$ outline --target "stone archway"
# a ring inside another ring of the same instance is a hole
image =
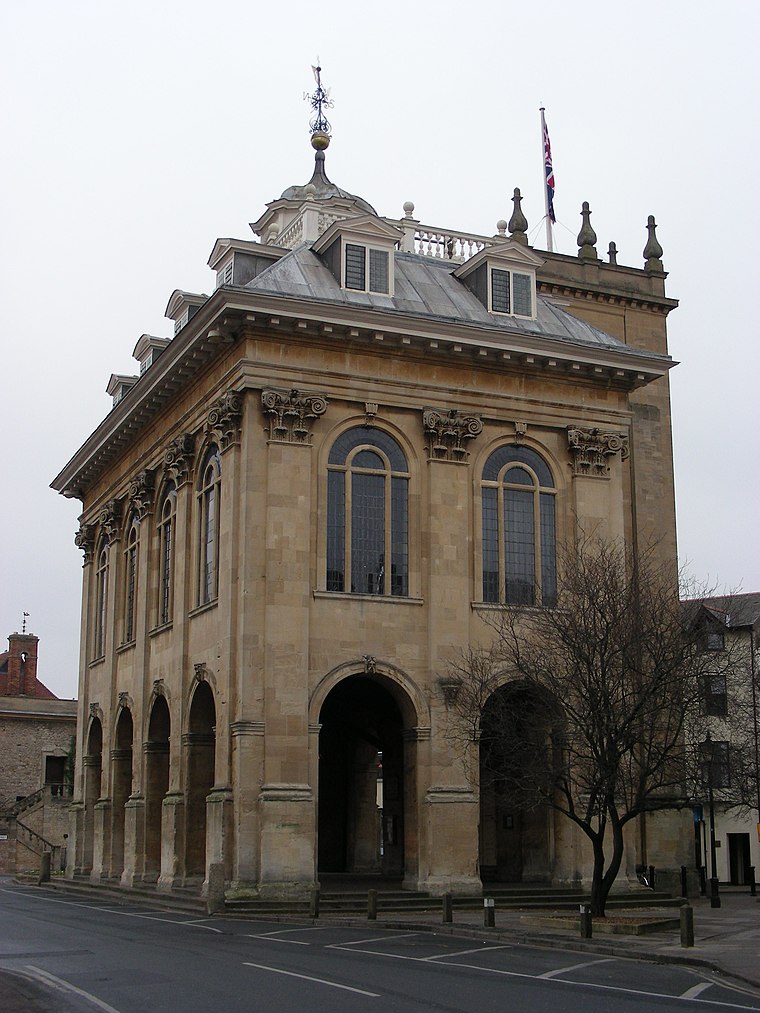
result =
[[[84,838],[81,867],[82,873],[90,873],[93,867],[95,831],[95,806],[101,796],[103,731],[101,720],[93,716],[88,733],[86,752],[83,759],[84,775]]]
[[[145,779],[145,876],[147,881],[154,881],[158,878],[161,868],[162,825],[163,800],[169,787],[169,743],[171,722],[168,705],[165,697],[159,694],[154,701],[150,715],[147,739],[143,746],[146,764]]]
[[[479,839],[481,879],[485,882],[551,882],[554,871],[554,812],[543,800],[551,777],[552,733],[560,723],[560,712],[557,704],[544,694],[517,682],[504,684],[489,699],[482,711],[480,747],[480,816]]]
[[[215,777],[216,719],[216,708],[212,690],[208,682],[200,681],[193,695],[189,713],[188,732],[183,736],[186,776],[186,798],[185,871],[188,878],[204,878],[206,874],[206,838],[207,816],[206,800],[213,786]]]
[[[407,874],[416,861],[409,843],[416,839],[415,779],[416,759],[412,720],[413,705],[398,684],[378,674],[355,674],[342,680],[330,690],[320,707],[318,831],[318,874],[371,875],[397,877]]]
[[[133,721],[131,711],[126,707],[121,707],[117,722],[115,738],[115,747],[111,752],[112,812],[110,877],[120,877],[124,869],[125,849],[125,806],[131,795],[132,787]]]

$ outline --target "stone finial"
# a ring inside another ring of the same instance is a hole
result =
[[[404,217],[407,218],[412,218],[415,208],[415,204],[411,201],[405,201],[403,205]]]
[[[511,239],[524,245],[528,245],[527,231],[528,227],[528,223],[526,218],[521,209],[521,193],[519,188],[515,188],[512,200],[514,204],[514,210],[507,226],[510,234]]]
[[[501,238],[506,239],[507,222],[503,219],[499,219],[496,224],[498,237]]]
[[[649,215],[647,221],[647,227],[648,237],[646,245],[643,251],[643,255],[645,259],[645,269],[648,271],[654,271],[661,272],[664,270],[661,258],[663,253],[662,248],[656,237],[656,223],[653,215]]]
[[[598,259],[595,244],[597,240],[597,236],[590,223],[590,217],[591,213],[588,201],[583,201],[581,213],[582,219],[582,226],[577,238],[577,243],[579,248],[578,259],[587,260],[594,260]]]
[[[609,263],[614,266],[617,266],[617,248],[615,242],[611,241],[609,245],[608,251]]]

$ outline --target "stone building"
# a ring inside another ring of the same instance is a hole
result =
[[[212,863],[223,863],[227,883],[273,896],[300,895],[327,873],[361,873],[402,877],[404,885],[432,891],[480,889],[480,872],[502,878],[575,883],[589,874],[589,854],[577,832],[548,813],[505,820],[494,799],[481,799],[445,736],[448,662],[466,645],[486,643],[490,629],[482,620],[503,601],[550,608],[556,587],[555,548],[584,530],[623,540],[632,550],[653,538],[676,571],[666,316],[677,303],[665,295],[662,255],[650,217],[642,269],[600,260],[586,204],[575,257],[531,249],[518,189],[511,218],[489,236],[425,226],[407,202],[402,218],[381,217],[370,204],[330,183],[325,170],[326,134],[316,132],[314,172],[308,184],[288,187],[252,226],[254,240],[217,239],[208,262],[217,279],[211,296],[176,289],[166,308],[175,330],[171,339],[143,335],[136,344],[139,376],[112,376],[113,409],[53,481],[54,489],[83,501],[78,543],[84,554],[78,753],[70,873],[166,889],[204,880]],[[688,861],[691,833],[686,816],[653,817],[647,834],[631,832],[625,876],[641,861],[673,869]]]
[[[0,776],[0,872],[10,873],[38,867],[42,850],[58,850],[64,845],[69,819],[68,810],[71,799],[71,748],[75,740],[77,705],[75,700],[59,700],[37,677],[38,637],[25,631],[8,636],[8,650],[0,654]]]

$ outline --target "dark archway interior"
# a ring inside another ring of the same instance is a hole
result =
[[[144,747],[146,756],[145,817],[146,876],[150,879],[157,878],[161,867],[161,849],[163,800],[168,790],[169,782],[169,754],[170,716],[166,698],[158,695],[151,710],[148,733],[148,740]]]
[[[126,708],[122,708],[120,712],[115,735],[115,748],[112,752],[112,842],[111,876],[121,876],[124,866],[125,805],[132,792],[132,763],[133,721],[131,712]]]
[[[525,882],[551,881],[551,813],[545,802],[553,774],[552,731],[558,720],[557,708],[539,693],[517,682],[500,687],[488,700],[482,714],[480,748],[480,856],[482,881]]]
[[[189,713],[189,733],[183,737],[186,751],[187,775],[186,872],[190,877],[205,876],[206,867],[206,799],[214,784],[215,770],[215,736],[216,714],[213,694],[207,682],[200,682],[194,694]]]
[[[86,752],[84,758],[84,800],[85,804],[84,829],[84,844],[82,858],[82,871],[90,872],[92,868],[94,848],[94,820],[95,812],[94,807],[101,795],[102,773],[102,750],[103,734],[101,722],[98,717],[93,717],[88,734]]]
[[[404,795],[403,722],[400,710],[389,691],[378,682],[366,676],[353,676],[343,681],[331,691],[322,707],[320,715],[319,798],[319,840],[318,863],[320,873],[397,876],[404,872]]]

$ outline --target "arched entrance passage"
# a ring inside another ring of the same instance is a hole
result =
[[[405,757],[405,722],[399,702],[403,705],[409,722],[413,708],[400,687],[381,676],[353,675],[338,683],[327,696],[320,709],[318,835],[318,867],[320,873],[378,874],[388,876],[401,876],[405,870],[405,842],[415,821],[409,807],[414,804],[414,756]]]
[[[164,795],[168,792],[169,778],[169,753],[170,719],[168,704],[164,696],[157,696],[151,710],[147,740],[143,745],[146,762],[145,795],[145,824],[146,878],[153,881],[159,876],[161,866],[162,812]]]
[[[522,882],[551,882],[553,871],[553,810],[545,803],[551,792],[555,768],[557,735],[561,718],[559,706],[546,694],[518,682],[504,685],[489,698],[482,712],[480,746],[480,865],[482,881]]]
[[[93,717],[88,734],[86,752],[83,759],[84,775],[84,842],[82,854],[82,871],[88,873],[92,870],[94,850],[95,822],[94,807],[101,794],[102,768],[102,748],[103,738],[102,723],[98,717]]]
[[[131,711],[123,706],[120,710],[116,728],[115,747],[111,752],[112,792],[112,819],[110,875],[115,878],[122,875],[124,864],[125,805],[132,792],[132,761],[133,721]]]
[[[206,799],[213,787],[215,774],[215,737],[216,713],[213,693],[208,682],[200,682],[193,695],[189,716],[189,731],[183,738],[187,771],[186,844],[185,868],[187,877],[204,877],[206,873]]]

